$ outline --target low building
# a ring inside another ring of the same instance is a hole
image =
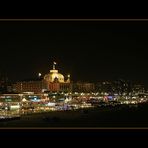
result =
[[[75,92],[93,92],[95,90],[95,86],[94,83],[78,82],[77,83],[73,83],[72,87],[72,91]]]
[[[133,95],[137,95],[145,92],[145,90],[144,86],[139,84],[140,85],[136,84],[134,86],[133,84],[132,93]]]
[[[17,93],[28,92],[41,93],[46,87],[46,83],[42,80],[38,79],[40,80],[29,80],[17,82],[13,84],[13,91]]]

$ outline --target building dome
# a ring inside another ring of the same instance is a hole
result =
[[[64,76],[60,73],[57,72],[59,71],[54,68],[56,67],[53,67],[53,70],[50,70],[50,73],[45,75],[44,77],[44,81],[45,80],[49,82],[55,82],[64,83]]]

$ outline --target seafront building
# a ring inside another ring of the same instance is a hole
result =
[[[29,80],[16,82],[12,87],[13,87],[13,91],[16,93],[33,92],[33,93],[56,92],[62,92],[66,93],[71,92],[93,92],[95,88],[94,83],[82,82],[75,82],[77,83],[71,82],[70,78],[70,74],[68,74],[66,80],[63,74],[59,73],[59,72],[56,68],[56,62],[53,62],[53,69],[49,71],[50,72],[43,77],[44,78],[39,78],[35,80]]]

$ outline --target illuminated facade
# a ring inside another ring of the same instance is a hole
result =
[[[63,75],[62,74],[58,72],[59,71],[55,69],[56,62],[53,63],[53,68],[54,69],[50,70],[49,74],[47,74],[44,76],[44,80],[47,85],[47,90],[51,92],[55,92],[59,91],[60,92],[65,92],[63,91],[67,92],[71,91],[70,76],[71,75],[68,75],[68,79],[66,80],[65,80]]]
[[[14,92],[20,93],[25,92],[43,93],[44,92],[93,92],[95,89],[94,83],[79,82],[75,83],[71,83],[70,79],[70,75],[68,75],[66,80],[65,80],[63,75],[60,73],[58,71],[55,67],[56,63],[55,61],[53,64],[53,69],[41,79],[28,81],[24,81],[18,82],[14,84],[13,83],[13,88]],[[41,77],[41,74],[40,75]]]
[[[28,81],[24,81],[18,82],[14,84],[13,85],[13,91],[17,93],[28,92],[40,93],[43,92],[43,91],[46,87],[46,83],[43,82],[45,81],[39,80],[32,80]]]
[[[135,85],[137,84],[133,85],[132,92],[132,94],[139,95],[137,94],[141,94],[145,92],[145,90],[144,86],[139,84],[140,85]]]
[[[43,79],[36,81],[38,80],[34,81],[36,80],[26,81],[18,82],[14,84],[13,85],[13,90],[18,93],[23,92],[28,92],[41,93],[45,91],[52,92],[58,92],[56,91],[63,92],[67,92],[71,91],[72,87],[70,81],[70,75],[68,75],[68,79],[66,80],[65,81],[64,76],[55,69],[56,62],[54,62],[53,64],[53,68],[54,69],[50,70],[49,74],[46,74]]]
[[[82,82],[78,82],[73,84],[73,89],[72,87],[73,92],[93,92],[95,89],[95,87],[94,83],[88,83],[84,82],[86,83]]]
[[[49,83],[57,82],[62,83],[64,83],[64,77],[61,73],[57,72],[59,71],[55,69],[56,62],[54,62],[53,64],[53,68],[54,69],[50,70],[50,73],[45,75],[44,78],[44,80],[48,82]]]

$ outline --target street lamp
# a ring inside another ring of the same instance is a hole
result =
[[[38,76],[40,79],[42,74],[40,72],[39,74],[38,72]]]

